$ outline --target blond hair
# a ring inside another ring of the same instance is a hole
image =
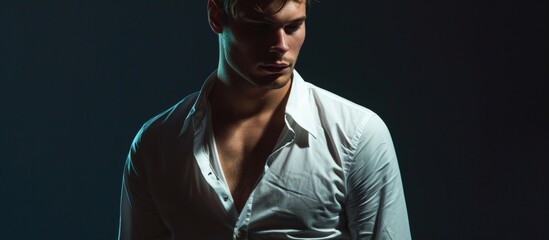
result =
[[[305,1],[308,4],[310,4],[312,0],[214,0],[217,2],[218,6],[223,7],[224,11],[228,17],[234,18],[238,18],[242,16],[243,12],[241,4],[249,4],[248,6],[258,13],[275,14],[281,10],[285,5],[289,1],[294,1],[301,2]],[[270,3],[277,3],[276,7],[273,12],[265,12],[263,6]]]

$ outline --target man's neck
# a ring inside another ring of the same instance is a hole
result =
[[[245,80],[235,81],[220,80],[218,76],[209,96],[210,102],[212,107],[212,111],[215,111],[217,116],[221,116],[225,119],[231,121],[244,121],[252,119],[270,119],[275,115],[283,115],[286,104],[290,91],[291,85],[291,81],[281,88],[277,89],[264,89],[253,85]]]

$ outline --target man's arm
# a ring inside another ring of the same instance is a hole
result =
[[[348,178],[348,193],[346,210],[349,227],[353,239],[393,239],[402,240],[411,239],[403,188],[395,150],[387,127],[378,116],[374,114],[367,122],[357,138],[357,147],[350,166]]]
[[[148,189],[146,175],[143,164],[144,158],[146,155],[145,150],[141,144],[141,131],[135,138],[128,155],[123,174],[120,209],[119,240],[156,239],[169,239],[169,232],[164,225]]]

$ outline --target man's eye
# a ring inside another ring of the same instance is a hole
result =
[[[301,24],[297,25],[292,25],[285,27],[285,31],[288,33],[292,33],[298,30],[299,30],[299,29],[301,26]]]

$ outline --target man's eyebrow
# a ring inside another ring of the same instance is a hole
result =
[[[303,22],[305,21],[307,17],[305,16],[298,18],[291,21],[290,22],[292,23]]]

